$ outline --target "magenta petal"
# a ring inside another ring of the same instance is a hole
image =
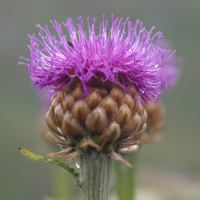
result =
[[[31,59],[22,58],[31,63],[19,63],[28,66],[32,85],[37,85],[39,90],[46,86],[51,91],[55,91],[61,88],[64,84],[68,84],[75,77],[79,78],[83,85],[84,91],[87,96],[90,86],[91,80],[97,76],[101,78],[102,82],[109,81],[118,83],[118,77],[120,77],[120,83],[125,90],[128,90],[128,87],[134,84],[140,96],[146,101],[157,101],[161,93],[165,92],[167,85],[166,73],[164,70],[166,63],[166,55],[168,59],[171,50],[165,50],[159,47],[158,43],[163,34],[160,32],[152,34],[153,28],[148,32],[138,19],[133,26],[128,19],[124,22],[117,18],[115,21],[112,16],[112,25],[109,31],[107,28],[108,21],[105,20],[103,15],[103,21],[99,27],[99,34],[95,35],[95,18],[90,26],[88,17],[88,22],[89,36],[83,29],[83,20],[79,17],[79,22],[76,29],[70,17],[64,24],[71,38],[67,38],[63,33],[60,24],[55,21],[50,21],[58,33],[58,37],[51,35],[47,26],[44,28],[39,25],[36,26],[40,29],[39,35],[40,39],[36,38],[34,34],[30,37],[30,44],[29,48],[31,52]],[[73,43],[71,45],[67,41]]]

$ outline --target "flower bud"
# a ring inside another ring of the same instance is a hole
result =
[[[160,99],[157,103],[152,104],[148,104],[144,103],[144,107],[147,113],[148,117],[146,121],[147,125],[147,131],[146,129],[147,135],[145,142],[149,143],[156,142],[160,141],[162,138],[160,134],[165,128],[165,109],[164,105]]]

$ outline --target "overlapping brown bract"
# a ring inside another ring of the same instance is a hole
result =
[[[150,104],[146,104],[144,101],[144,107],[148,115],[147,122],[146,120],[147,127],[147,131],[146,129],[147,136],[145,140],[145,142],[150,143],[158,142],[163,139],[160,133],[165,129],[165,109],[164,105],[160,99],[157,103]]]
[[[51,105],[46,116],[46,121],[48,126],[51,131],[47,131],[47,137],[52,142],[62,146],[68,146],[68,148],[61,151],[61,152],[48,154],[49,156],[56,157],[63,157],[66,161],[70,161],[80,154],[88,148],[94,148],[98,152],[108,153],[111,158],[124,163],[128,166],[133,166],[128,161],[122,158],[118,153],[119,151],[126,153],[137,151],[138,145],[145,137],[147,114],[143,106],[142,106],[140,97],[131,89],[129,94],[123,90],[120,86],[112,83],[106,83],[104,84],[94,81],[91,86],[89,95],[85,97],[82,92],[82,86],[80,82],[69,86],[67,85],[61,90],[57,91],[51,98]]]

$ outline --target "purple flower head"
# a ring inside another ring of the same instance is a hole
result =
[[[179,80],[181,74],[181,70],[180,65],[182,61],[182,58],[180,57],[176,57],[175,52],[172,53],[174,54],[167,54],[165,57],[165,62],[167,62],[166,66],[164,67],[164,71],[163,75],[165,76],[167,84],[167,90],[169,90],[173,89],[175,85],[176,85]],[[171,48],[172,44],[171,43],[166,41],[162,39],[161,41],[160,39],[159,46],[162,48],[168,49]]]
[[[37,85],[39,90],[46,86],[49,91],[55,91],[72,82],[77,78],[82,82],[84,93],[88,95],[90,86],[92,79],[99,78],[103,83],[106,81],[117,83],[122,86],[128,92],[130,87],[135,88],[137,93],[146,101],[157,101],[161,93],[165,92],[167,86],[165,77],[163,73],[166,65],[169,59],[165,59],[166,54],[172,50],[164,50],[158,45],[159,41],[162,36],[161,32],[152,35],[153,28],[148,32],[138,19],[134,25],[127,18],[125,22],[117,18],[115,21],[112,15],[112,24],[109,31],[107,27],[108,21],[105,21],[103,15],[103,21],[99,27],[99,34],[95,35],[95,18],[90,26],[89,19],[87,19],[88,23],[89,35],[83,29],[83,21],[80,16],[76,29],[70,18],[63,24],[69,34],[69,40],[63,33],[60,24],[55,21],[50,21],[53,26],[56,30],[58,34],[58,38],[51,35],[47,26],[44,28],[37,24],[40,30],[39,34],[40,40],[33,34],[33,36],[29,35],[31,43],[29,47],[31,54],[31,59],[21,58],[28,61],[29,64],[20,62],[20,64],[28,65],[30,78],[32,79],[32,85]]]

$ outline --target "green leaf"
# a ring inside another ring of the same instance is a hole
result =
[[[69,172],[73,179],[75,183],[78,187],[81,187],[83,184],[83,182],[80,182],[79,178],[79,174],[75,172],[74,168],[71,167],[63,162],[62,162],[59,160],[50,159],[46,157],[34,154],[25,149],[19,148],[20,151],[25,155],[34,160],[41,160],[47,163],[51,163],[57,165],[61,167],[67,171]]]

